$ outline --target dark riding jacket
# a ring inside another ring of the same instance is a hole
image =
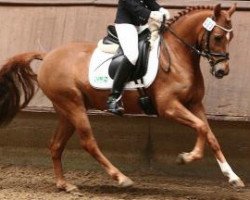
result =
[[[160,5],[154,0],[119,0],[118,4],[118,8],[115,21],[116,24],[126,23],[136,25],[136,26],[143,25],[147,23],[150,16],[150,12],[153,11],[157,11],[160,9]]]

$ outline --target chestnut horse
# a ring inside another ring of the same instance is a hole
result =
[[[237,187],[244,187],[244,182],[234,173],[223,154],[219,144],[208,123],[202,101],[204,94],[204,82],[200,67],[200,57],[204,55],[209,61],[212,73],[216,78],[221,78],[229,73],[228,54],[228,46],[233,36],[232,31],[231,17],[236,8],[235,4],[227,10],[222,10],[220,4],[213,7],[206,7],[200,6],[188,8],[180,13],[165,24],[165,28],[160,35],[162,39],[160,56],[161,64],[156,79],[147,91],[152,100],[159,117],[171,119],[194,129],[197,135],[197,139],[193,150],[188,153],[179,154],[178,161],[184,164],[203,158],[206,141],[213,151],[222,173],[228,178],[230,183]],[[18,111],[26,106],[34,94],[34,88],[37,80],[39,86],[47,97],[51,100],[55,109],[59,116],[59,124],[52,138],[50,147],[56,180],[57,187],[66,191],[72,191],[78,188],[64,178],[61,160],[62,153],[67,142],[75,130],[79,135],[80,145],[97,160],[110,176],[122,186],[129,186],[133,184],[132,180],[119,171],[103,154],[99,148],[93,134],[87,114],[87,110],[92,108],[106,110],[106,103],[109,91],[98,90],[91,87],[88,78],[88,68],[92,54],[97,45],[92,43],[73,43],[56,49],[48,53],[30,52],[13,56],[0,70],[0,90],[1,94],[0,105],[0,123],[5,124],[11,121]],[[138,105],[138,94],[134,91],[125,91],[123,97],[126,113],[132,114],[143,112]],[[43,60],[36,78],[30,66],[30,62],[35,59]],[[217,23],[210,32],[204,28],[202,24],[209,16]],[[171,63],[170,70],[166,69],[170,59]],[[24,92],[24,98],[20,97]]]

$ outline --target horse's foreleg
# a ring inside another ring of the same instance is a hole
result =
[[[195,129],[197,133],[197,139],[196,144],[192,151],[188,153],[183,153],[179,155],[177,161],[180,163],[188,163],[202,158],[203,157],[206,140],[207,134],[209,129],[208,128],[206,123],[205,123],[200,119],[192,113],[185,107],[180,103],[178,102],[173,102],[165,111],[165,117],[172,119],[182,124],[190,127]]]
[[[63,151],[67,142],[74,132],[75,129],[73,125],[63,116],[59,114],[59,122],[56,130],[52,138],[51,139],[50,145],[50,149],[54,167],[54,171],[56,179],[56,182],[57,188],[64,190],[68,192],[78,188],[77,187],[67,182],[66,181],[63,175],[63,172],[61,158]]]
[[[207,139],[209,145],[213,151],[217,161],[223,174],[229,179],[229,183],[236,187],[244,187],[244,183],[241,180],[234,172],[228,163],[222,151],[218,141],[211,129],[207,120],[207,117],[206,117],[204,108],[202,104],[198,105],[196,105],[191,108],[191,111],[198,117],[206,123],[208,128]]]

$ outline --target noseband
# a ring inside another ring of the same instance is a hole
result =
[[[210,18],[213,22],[214,23],[212,28],[211,30],[207,30],[205,27],[205,33],[204,33],[202,38],[201,43],[204,41],[204,44],[200,44],[199,45],[200,48],[198,48],[189,44],[174,32],[172,28],[168,26],[162,26],[160,32],[162,37],[163,32],[168,31],[173,35],[181,42],[188,47],[194,52],[198,55],[203,57],[207,58],[207,59],[209,63],[212,68],[212,71],[214,71],[214,68],[218,63],[223,62],[229,60],[229,53],[225,52],[215,52],[211,51],[210,46],[210,40],[212,31],[215,26],[219,28],[228,33],[232,32],[233,31],[232,29],[228,29],[219,25],[214,21],[211,19],[215,18],[214,17]],[[167,49],[165,46],[164,49]],[[163,40],[163,36],[161,39]],[[203,46],[204,48],[201,47]]]

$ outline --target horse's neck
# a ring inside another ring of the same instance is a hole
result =
[[[207,17],[212,15],[212,12],[208,10],[196,10],[198,11],[193,11],[185,16],[184,16],[179,19],[173,24],[171,25],[171,29],[184,41],[194,47],[201,39],[204,32],[202,26],[203,22]],[[170,48],[173,67],[174,67],[176,71],[180,72],[186,71],[185,75],[193,76],[193,73],[197,73],[201,76],[199,64],[200,62],[200,57],[192,51],[190,47],[188,47],[178,39],[171,33],[167,32],[166,34],[166,38],[168,42]]]
[[[212,11],[208,10],[196,10],[182,17],[173,24],[172,28],[178,36],[180,36],[184,41],[193,46],[199,42],[199,40],[203,33],[202,29],[203,31],[202,25],[206,18],[211,16],[212,15]]]

